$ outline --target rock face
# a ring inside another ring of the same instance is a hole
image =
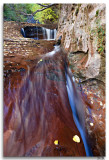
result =
[[[105,22],[105,4],[62,4],[61,8],[57,36],[57,40],[62,35],[61,44],[68,55],[69,65],[77,83],[78,83],[82,98],[86,106],[86,125],[87,135],[89,140],[92,147],[92,151],[94,156],[105,156]]]
[[[105,69],[101,68],[102,67],[105,60],[101,57],[105,56],[105,4],[65,4],[61,5],[61,10],[59,22],[57,37],[57,40],[62,34],[62,44],[65,50],[69,53],[70,57],[73,57],[70,55],[72,55],[79,52],[83,52],[87,54],[87,57],[79,63],[84,70],[82,76],[86,78],[92,78],[96,77],[101,80],[105,82]],[[84,67],[82,64],[84,61]],[[87,69],[87,70],[84,69],[88,68]]]

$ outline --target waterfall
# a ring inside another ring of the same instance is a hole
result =
[[[26,35],[24,29],[25,28],[21,28],[21,32],[24,38],[25,37],[26,39]]]
[[[77,91],[76,90],[75,82],[74,78],[70,78],[73,76],[71,76],[71,72],[68,68],[67,70],[67,66],[64,67],[66,67],[65,70],[66,82],[67,80],[66,84],[68,95],[69,100],[73,115],[74,120],[77,127],[81,135],[84,145],[87,157],[88,156],[92,156],[92,153],[89,147],[86,139],[85,131],[84,127],[85,129],[85,119],[83,118],[84,116],[84,109],[82,105],[82,103],[79,96],[78,95]]]
[[[56,29],[49,29],[42,27],[37,27],[31,26],[33,27],[28,26],[24,28],[21,28],[21,35],[22,33],[23,37],[28,38],[33,38],[37,40],[41,39],[48,40],[55,40],[56,38]]]
[[[44,39],[46,39],[46,30],[43,26],[42,29]]]
[[[56,39],[56,35],[57,31],[58,30],[54,29],[54,39]]]
[[[48,40],[50,40],[50,29],[46,29],[47,39]]]
[[[47,36],[47,40],[55,40],[56,38],[56,29],[47,29],[43,27],[43,29],[42,27],[44,39],[46,39],[46,35]]]

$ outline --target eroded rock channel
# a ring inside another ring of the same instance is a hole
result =
[[[77,73],[75,77],[75,71],[77,72],[79,67],[77,66],[72,67],[76,60],[80,62],[81,58],[79,56],[75,58],[74,62],[69,60],[72,56],[69,57],[60,45],[55,46],[56,43],[55,38],[55,28],[51,27],[49,34],[47,29],[41,29],[41,34],[37,33],[38,31],[37,27],[32,27],[32,34],[29,33],[31,29],[27,28],[28,31],[25,31],[25,24],[19,24],[12,22],[7,22],[3,24],[5,32],[4,37],[4,156],[27,156],[31,157],[38,156],[98,156],[105,154],[105,135],[104,131],[105,125],[105,100],[104,83],[98,79],[88,78],[89,79],[84,78],[84,71],[82,76]],[[21,30],[23,28],[24,34],[22,37]],[[5,35],[7,31],[9,34]]]

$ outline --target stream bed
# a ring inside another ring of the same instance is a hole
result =
[[[15,57],[11,55],[10,57],[6,56],[4,59],[4,87],[4,131],[4,155],[7,156],[84,156],[86,155],[83,142],[80,134],[77,128],[73,119],[71,108],[69,102],[66,85],[65,70],[65,65],[64,67],[65,60],[65,56],[59,46],[53,46],[54,42],[51,42],[49,51],[52,43],[53,50],[48,53],[44,47],[41,51],[43,50],[43,54],[41,54],[40,49],[38,51],[39,55],[34,55],[34,58],[32,60],[32,56],[23,58],[19,56]],[[80,139],[80,143],[73,142],[73,136],[78,135]],[[53,144],[55,140],[59,141],[58,145]]]
[[[68,63],[67,55],[60,46],[56,46],[56,41],[49,35],[54,32],[47,30],[46,35],[44,29],[43,36],[46,36],[46,40],[42,39],[37,40],[33,37],[29,38],[20,36],[16,38],[9,37],[4,40],[4,113],[4,156],[9,157],[13,157],[24,156],[28,157],[45,156],[73,156],[77,157],[82,156],[97,156],[105,154],[104,152],[105,148],[105,135],[104,131],[105,125],[105,101],[101,101],[105,96],[103,83],[97,83],[96,79],[83,80],[82,82],[75,83],[75,78],[72,76],[76,74],[75,67],[71,68],[74,74],[71,73]],[[80,77],[78,73],[78,82]]]

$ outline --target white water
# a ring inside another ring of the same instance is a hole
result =
[[[52,29],[47,29],[43,27],[42,26],[43,36],[45,40],[47,35],[47,40],[55,40],[56,38],[56,31],[57,33],[56,29],[50,30]]]
[[[49,52],[44,56],[52,56],[59,51],[60,51],[60,46],[54,46],[54,50],[50,52]]]
[[[56,31],[57,33],[56,29],[49,29],[42,27],[41,27],[43,35],[43,39],[48,40],[55,40],[56,38]],[[39,36],[38,29],[37,27],[35,33],[36,35],[37,36],[34,38],[38,40],[39,38],[38,34]],[[21,28],[21,32],[24,37],[26,38],[26,36],[24,28]],[[30,33],[33,34],[34,37],[34,33]]]
[[[42,27],[43,35],[44,39],[46,39],[46,28]]]
[[[25,33],[24,28],[21,28],[21,33],[22,33],[24,37],[26,37]]]
[[[50,40],[51,35],[50,37],[51,33],[51,30],[50,29],[46,29],[47,39],[48,40]]]
[[[54,29],[54,39],[56,39],[56,35],[57,31],[58,30]]]

